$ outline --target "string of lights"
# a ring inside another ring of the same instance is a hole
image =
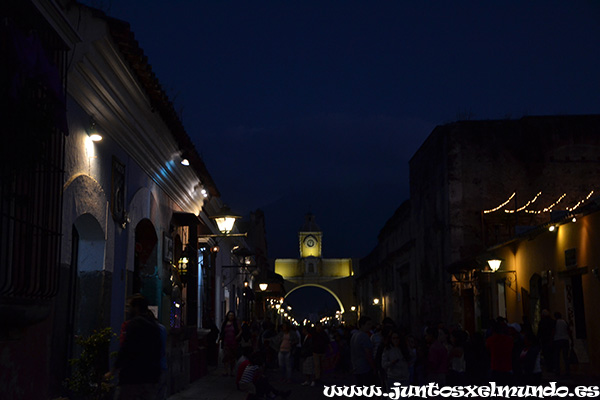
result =
[[[593,189],[586,197],[586,198],[579,201],[576,205],[572,207],[567,209],[570,213],[571,212],[578,208],[583,202],[587,201],[591,197],[594,192]]]
[[[544,210],[525,210],[526,213],[541,214],[539,213],[545,212],[549,212],[568,195],[565,192],[563,195],[559,197],[560,198],[548,207],[543,209]]]
[[[489,210],[484,210],[483,213],[486,214],[494,212],[501,209],[513,199],[516,194],[516,192],[513,192],[513,193],[505,202],[494,208]]]
[[[539,210],[528,210],[527,208],[531,205],[536,202],[536,201],[542,193],[541,191],[535,195],[533,199],[529,200],[525,205],[516,209],[504,209],[504,213],[510,213],[523,212],[531,214],[538,214],[550,212],[568,195],[566,193],[562,194],[556,201],[547,207]],[[482,211],[485,215],[503,209],[516,195],[515,191],[507,200],[498,206],[494,208],[487,210]],[[585,198],[578,201],[574,206],[570,207],[565,207],[565,211],[571,212],[579,207],[593,195],[594,191],[592,189]]]
[[[530,205],[534,203],[541,194],[542,193],[540,190],[540,192],[536,194],[536,195],[533,199],[529,201],[523,206],[515,210],[503,210],[507,213],[512,213],[519,212],[524,210]]]

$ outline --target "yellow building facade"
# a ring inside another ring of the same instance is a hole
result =
[[[299,258],[275,260],[275,272],[284,278],[286,290],[288,293],[304,286],[314,286],[322,288],[334,296],[338,302],[341,311],[349,310],[355,303],[353,272],[353,260],[349,258],[335,258],[327,259],[322,257],[323,241],[323,235],[321,230],[315,222],[315,216],[311,214],[306,214],[305,221],[298,234],[299,252]]]
[[[600,320],[596,313],[600,304],[600,211],[595,211],[575,219],[571,216],[560,221],[547,224],[530,233],[491,250],[490,254],[501,259],[502,263],[497,272],[480,273],[478,293],[480,307],[490,306],[490,317],[504,316],[510,322],[522,322],[524,317],[529,318],[535,333],[543,309],[561,313],[563,318],[570,324],[573,332],[574,346],[580,364],[589,366],[591,372],[600,374]]]

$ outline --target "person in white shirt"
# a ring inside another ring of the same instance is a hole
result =
[[[406,340],[406,339],[398,330],[394,330],[391,334],[390,338],[390,342],[385,345],[382,355],[381,364],[386,373],[388,388],[392,388],[396,382],[402,385],[408,385],[410,376],[409,368],[410,358],[410,354]]]
[[[554,315],[556,321],[555,326],[553,342],[554,352],[554,370],[557,375],[561,375],[561,364],[560,360],[562,355],[566,375],[570,375],[569,356],[569,352],[573,345],[572,336],[569,324],[564,320],[559,312],[555,312]]]

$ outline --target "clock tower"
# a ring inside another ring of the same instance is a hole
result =
[[[300,258],[307,258],[309,257],[322,258],[322,233],[320,228],[315,222],[315,217],[312,213],[305,216],[305,221],[299,232],[299,240]]]

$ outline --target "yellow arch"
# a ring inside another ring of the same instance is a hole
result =
[[[331,294],[336,300],[337,301],[340,308],[342,315],[345,311],[343,304],[339,298],[333,291],[326,287],[321,285],[312,283],[307,283],[309,284],[303,284],[295,287],[286,294],[285,297],[286,297],[293,292],[298,289],[309,286],[321,288]]]

